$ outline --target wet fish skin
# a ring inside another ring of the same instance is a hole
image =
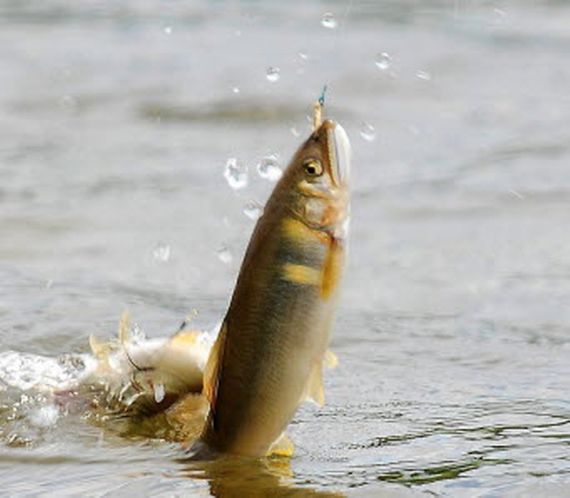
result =
[[[338,296],[338,285],[344,264],[344,243],[348,213],[349,143],[343,128],[327,119],[298,150],[276,186],[252,235],[220,334],[210,354],[205,373],[205,392],[210,402],[210,411],[202,439],[210,447],[218,451],[251,456],[264,456],[284,431],[302,400],[309,396],[321,404],[324,400],[322,385],[322,364],[327,347]]]

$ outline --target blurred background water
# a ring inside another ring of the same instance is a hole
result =
[[[256,214],[274,184],[257,173],[258,163],[283,166],[309,130],[310,105],[328,83],[328,113],[345,125],[354,147],[351,254],[333,344],[341,365],[326,376],[327,404],[321,411],[304,405],[290,428],[298,450],[285,477],[259,470],[243,480],[181,464],[179,447],[161,441],[127,440],[73,415],[57,416],[38,399],[0,386],[0,479],[3,495],[112,496],[128,495],[305,496],[338,492],[356,496],[564,496],[570,483],[570,231],[570,66],[570,5],[563,1],[329,1],[317,2],[0,0],[0,349],[52,355],[86,351],[89,333],[113,335],[120,312],[127,307],[148,336],[168,335],[194,307],[198,325],[208,329],[222,318]],[[223,176],[228,159],[249,172],[233,190]]]

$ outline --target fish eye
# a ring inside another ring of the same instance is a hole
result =
[[[304,169],[306,173],[310,176],[314,177],[319,176],[323,173],[323,169],[322,165],[320,161],[316,159],[307,159],[303,164]]]

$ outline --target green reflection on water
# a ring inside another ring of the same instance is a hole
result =
[[[498,465],[512,463],[507,459],[492,459],[479,458],[463,462],[453,462],[437,465],[423,469],[406,471],[393,471],[382,474],[377,477],[378,480],[403,484],[408,485],[418,485],[427,484],[443,480],[454,479],[468,472],[487,465]]]

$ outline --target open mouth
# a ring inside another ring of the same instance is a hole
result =
[[[334,126],[327,130],[329,147],[329,156],[332,162],[332,173],[336,184],[340,186],[348,183],[350,174],[351,146],[347,135],[343,127],[339,124],[335,122]]]

